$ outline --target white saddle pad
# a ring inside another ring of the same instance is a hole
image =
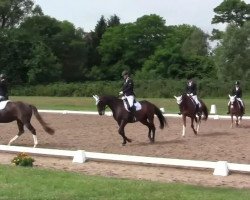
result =
[[[7,100],[5,101],[1,101],[0,104],[0,110],[4,109],[6,106],[6,104],[11,100]]]
[[[136,111],[141,110],[142,106],[141,105],[137,100],[134,104],[135,108],[136,106]],[[125,100],[123,100],[123,103],[125,108],[129,113],[130,111],[128,109],[128,108],[127,104]]]

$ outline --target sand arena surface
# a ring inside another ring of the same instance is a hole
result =
[[[93,152],[98,152],[133,155],[197,160],[218,161],[226,161],[234,163],[250,164],[250,120],[243,120],[239,128],[230,129],[230,120],[217,120],[209,119],[206,121],[202,121],[200,130],[197,136],[194,135],[190,126],[190,120],[188,119],[186,134],[184,138],[181,137],[182,129],[182,123],[181,118],[171,118],[167,117],[168,126],[162,130],[159,129],[159,121],[155,116],[156,132],[155,144],[150,144],[147,136],[148,128],[140,123],[128,124],[125,128],[126,136],[132,139],[132,143],[122,146],[122,138],[117,132],[118,126],[113,117],[96,115],[60,114],[55,114],[41,113],[45,120],[52,127],[56,130],[55,135],[48,135],[33,116],[32,123],[36,129],[39,143],[37,147],[42,148],[67,149],[76,150],[80,149]],[[204,170],[177,168],[162,166],[144,165],[142,166],[131,164],[108,162],[89,161],[83,164],[73,164],[71,159],[40,157],[35,156],[36,161],[34,164],[39,167],[52,168],[73,171],[77,171],[82,173],[125,178],[150,180],[166,182],[179,182],[202,185],[217,186],[242,187],[250,188],[250,173],[241,173],[233,172],[228,177],[212,176],[213,170]],[[16,135],[18,129],[15,121],[7,124],[0,124],[1,131],[0,140],[0,144],[7,144],[10,139]],[[32,147],[33,143],[32,135],[27,131],[12,144]],[[15,155],[0,152],[1,163],[8,164]]]

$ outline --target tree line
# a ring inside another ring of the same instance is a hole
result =
[[[7,75],[9,81],[14,85],[30,84],[28,85],[47,84],[57,82],[62,82],[66,83],[73,82],[100,81],[115,81],[120,79],[121,72],[125,69],[129,70],[137,80],[171,79],[178,80],[193,76],[199,79],[210,78],[221,81],[239,80],[246,81],[250,79],[250,5],[241,0],[225,0],[214,9],[215,16],[210,20],[212,24],[227,23],[226,31],[214,30],[210,36],[197,26],[185,24],[173,26],[167,25],[167,21],[157,14],[144,15],[131,23],[120,23],[120,19],[116,14],[107,19],[101,16],[93,31],[85,32],[83,28],[75,27],[70,21],[60,21],[44,14],[40,6],[35,4],[33,0],[0,0],[0,71]],[[217,43],[216,47],[212,49],[209,44],[211,40]]]

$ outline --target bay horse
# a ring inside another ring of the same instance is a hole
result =
[[[229,108],[231,119],[231,128],[233,128],[233,119],[234,115],[236,117],[236,121],[235,122],[237,127],[238,127],[242,119],[243,113],[242,109],[241,108],[241,103],[237,100],[236,95],[232,96],[231,97],[229,93],[229,102],[230,110]]]
[[[199,117],[197,119],[196,112],[196,104],[192,97],[188,95],[185,93],[178,97],[174,96],[177,101],[178,106],[179,105],[182,114],[183,128],[182,135],[184,138],[186,131],[186,117],[190,117],[191,119],[191,128],[192,128],[195,135],[198,133],[201,121],[201,115],[197,116]],[[202,120],[207,120],[208,116],[208,111],[207,107],[203,101],[199,99],[199,101],[201,105],[201,107],[199,108],[203,116]],[[194,127],[194,120],[196,123],[196,130]]]
[[[48,126],[39,113],[36,107],[32,105],[18,101],[5,101],[6,105],[5,108],[0,110],[0,123],[7,123],[15,121],[17,122],[18,129],[19,131],[16,136],[11,139],[8,144],[9,145],[24,133],[24,126],[32,133],[34,142],[34,147],[36,147],[38,143],[36,132],[35,128],[32,126],[31,122],[32,114],[34,114],[36,118],[42,126],[45,131],[49,134],[52,135],[54,134],[54,130]],[[0,102],[1,104],[5,102]]]
[[[119,126],[118,133],[122,136],[123,140],[122,145],[125,146],[127,142],[132,142],[132,140],[128,138],[125,134],[125,130],[124,129],[128,122],[129,123],[133,123],[138,121],[142,123],[143,125],[147,126],[149,130],[148,133],[148,137],[151,143],[154,143],[155,139],[155,131],[156,129],[154,123],[154,115],[155,113],[158,118],[160,123],[160,129],[163,129],[166,125],[167,123],[165,118],[159,108],[153,104],[147,101],[140,101],[141,106],[142,106],[141,110],[136,111],[135,114],[136,120],[135,122],[131,116],[130,112],[127,111],[124,106],[123,100],[113,96],[102,96],[100,97],[96,95],[93,95],[96,101],[97,108],[99,115],[103,115],[105,114],[105,110],[108,106],[110,108],[113,114],[114,119],[116,120]]]

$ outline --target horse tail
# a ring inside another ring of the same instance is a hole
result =
[[[154,114],[156,114],[159,120],[160,124],[160,129],[162,129],[166,126],[164,125],[167,125],[167,122],[161,111],[158,107],[154,105]]]
[[[55,129],[50,128],[48,125],[43,119],[39,113],[36,107],[32,105],[30,105],[31,108],[37,120],[39,121],[43,128],[48,134],[53,135],[55,131],[53,130]]]
[[[202,104],[202,111],[204,115],[205,116],[201,119],[206,120],[207,120],[208,116],[208,109],[204,102],[202,101],[201,100]]]

